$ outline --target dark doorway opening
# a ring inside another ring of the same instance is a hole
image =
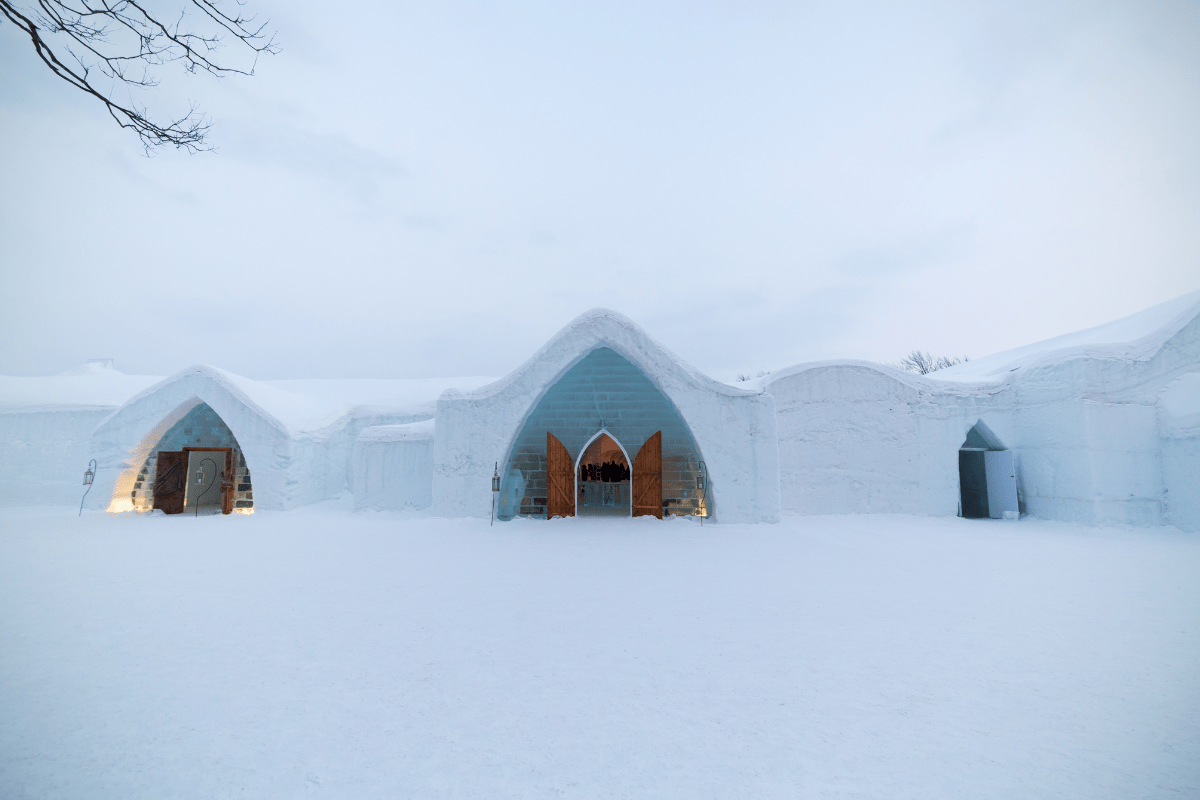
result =
[[[961,497],[961,516],[968,518],[989,518],[984,450],[963,447],[959,452],[960,491]]]
[[[969,431],[959,451],[960,515],[965,518],[1016,518],[1019,514],[1019,504],[1016,486],[1016,463],[1014,455],[980,419]]]

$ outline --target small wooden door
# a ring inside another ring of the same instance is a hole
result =
[[[183,512],[186,486],[186,453],[181,451],[159,451],[157,455],[155,479],[153,488],[154,498],[153,508],[162,510],[167,514],[177,514]]]
[[[547,492],[547,520],[556,516],[570,517],[575,515],[574,489],[574,464],[565,446],[554,436],[547,431],[546,458]]]
[[[653,515],[660,519],[663,515],[662,508],[662,435],[660,430],[654,434],[643,444],[634,460],[632,471],[632,488],[633,516]]]

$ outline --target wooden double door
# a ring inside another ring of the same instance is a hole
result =
[[[663,515],[662,508],[662,434],[660,430],[649,438],[638,451],[631,468],[632,498],[632,516],[651,515],[661,519]],[[547,518],[575,516],[576,507],[575,482],[575,464],[565,446],[552,434],[547,431],[546,452],[547,495]]]
[[[154,488],[154,508],[163,510],[167,514],[180,514],[188,507],[198,511],[232,513],[234,505],[236,466],[232,448],[211,448],[193,447],[175,451],[159,451],[157,455]]]

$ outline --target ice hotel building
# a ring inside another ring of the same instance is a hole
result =
[[[80,474],[96,461],[84,508],[165,513],[237,513],[290,508],[352,494],[359,509],[417,509],[436,516],[514,517],[687,515],[717,522],[773,522],[782,514],[895,513],[997,517],[1023,515],[1091,523],[1169,524],[1200,531],[1200,291],[1115,322],[921,376],[859,360],[799,364],[748,383],[729,385],[704,376],[617,312],[593,309],[571,322],[519,368],[499,380],[254,381],[208,366],[194,366],[166,379],[122,375],[101,365],[50,378],[0,378],[0,504],[79,504]]]

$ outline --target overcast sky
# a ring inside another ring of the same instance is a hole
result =
[[[277,28],[282,53],[260,60],[255,77],[223,79],[167,73],[160,89],[137,97],[163,118],[196,101],[212,118],[217,154],[143,156],[135,137],[113,125],[100,104],[50,75],[12,25],[0,20],[0,374],[53,374],[95,357],[112,357],[124,373],[167,374],[201,361],[255,378],[501,375],[519,364],[575,315],[598,305],[620,310],[694,365],[718,378],[825,358],[897,359],[913,348],[977,356],[1106,322],[1200,287],[1200,4],[1194,2],[800,3],[735,2],[539,3],[366,3],[330,18],[349,4],[247,0]]]

